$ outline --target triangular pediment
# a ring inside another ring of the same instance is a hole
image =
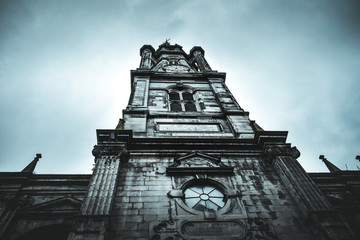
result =
[[[222,167],[226,165],[222,164],[220,159],[206,154],[200,153],[195,152],[195,153],[188,154],[184,156],[176,158],[173,165],[171,166],[178,167]]]
[[[207,173],[205,174],[213,173],[228,174],[233,172],[233,168],[229,167],[222,163],[220,158],[219,158],[202,153],[195,152],[174,159],[174,163],[170,165],[167,169],[167,174],[185,174],[196,173],[194,174]]]
[[[57,213],[64,212],[75,212],[80,211],[82,201],[71,197],[63,197],[59,198],[48,201],[43,202],[23,209],[23,211],[30,212],[38,212],[36,213],[49,212]]]
[[[350,192],[347,192],[343,193],[329,193],[325,195],[326,197],[334,206],[341,205],[357,205],[356,200],[356,199]]]

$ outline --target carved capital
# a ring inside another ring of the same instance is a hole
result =
[[[95,145],[93,150],[92,152],[93,156],[97,158],[101,156],[110,156],[108,155],[117,156],[121,158],[119,159],[124,159],[127,154],[127,148],[126,150],[125,146],[101,146]]]
[[[284,156],[291,157],[296,160],[299,156],[300,158],[300,153],[296,147],[287,147],[275,145],[267,145],[264,150],[265,160],[268,162],[272,163],[276,157],[280,156]]]

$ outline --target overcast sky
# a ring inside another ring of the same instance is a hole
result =
[[[260,126],[266,130],[289,131],[288,140],[301,151],[300,162],[307,171],[323,171],[327,170],[318,158],[321,153],[341,169],[356,169],[360,164],[354,157],[360,154],[360,2],[345,0],[310,0],[306,1],[274,0],[178,1],[160,0],[156,1],[136,0],[123,1],[57,0],[0,0],[0,171],[21,171],[40,152],[43,156],[36,169],[36,173],[91,173],[93,161],[92,149],[96,142],[96,129],[114,129],[127,103],[130,91],[130,70],[138,67],[140,62],[139,49],[143,44],[152,44],[155,49],[169,37],[172,44],[177,43],[187,52],[194,46],[202,46],[210,66],[215,70],[228,73],[226,83],[240,104]]]

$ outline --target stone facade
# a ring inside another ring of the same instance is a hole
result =
[[[66,239],[70,240],[137,239],[167,240],[184,239],[352,239],[359,238],[360,215],[359,206],[360,175],[358,171],[342,171],[334,166],[335,172],[311,174],[306,173],[297,160],[301,153],[286,140],[287,131],[266,131],[248,118],[249,114],[240,107],[225,84],[225,73],[214,71],[206,60],[204,50],[200,47],[194,47],[189,54],[185,53],[180,45],[164,42],[156,51],[151,45],[144,45],[140,50],[141,61],[138,69],[131,71],[131,93],[128,105],[116,129],[97,130],[97,144],[94,148],[95,166],[92,175],[39,175],[33,174],[39,155],[20,173],[0,173],[0,235],[1,239]]]

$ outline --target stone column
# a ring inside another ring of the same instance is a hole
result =
[[[114,197],[116,190],[119,173],[120,162],[125,158],[127,152],[125,146],[94,146],[93,154],[95,157],[95,166],[92,177],[89,184],[87,193],[83,201],[81,209],[81,215],[78,221],[77,230],[69,235],[68,240],[78,240],[82,239],[101,240],[106,239],[108,230],[110,223],[110,215]]]
[[[194,60],[198,66],[201,71],[212,71],[211,67],[209,65],[203,55],[201,51],[200,50],[196,50],[193,54],[194,58]]]
[[[265,145],[265,160],[271,163],[299,208],[305,220],[314,231],[317,236],[321,239],[333,240],[338,239],[355,239],[354,235],[349,227],[338,212],[333,207],[312,180],[296,159],[300,156],[300,153],[295,146],[291,148],[289,145]]]

